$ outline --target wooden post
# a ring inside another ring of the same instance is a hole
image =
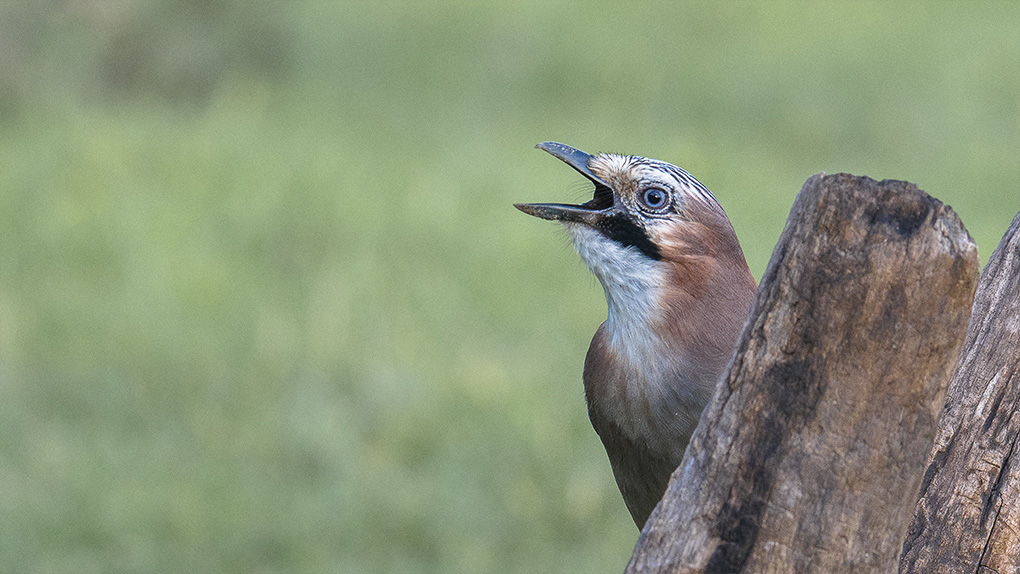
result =
[[[1020,454],[1017,449],[1020,432],[1020,245],[1020,218],[1018,214],[982,273],[960,362],[952,381],[909,534],[904,542],[900,573],[972,573],[1015,572],[1020,571]]]
[[[730,370],[715,392],[664,497],[645,525],[627,572],[890,572],[895,570],[947,388],[964,337],[978,276],[977,250],[955,213],[911,184],[838,174],[812,176],[799,194],[764,277]]]

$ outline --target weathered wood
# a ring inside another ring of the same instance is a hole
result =
[[[644,527],[627,572],[894,572],[946,392],[964,336],[978,277],[977,250],[955,213],[911,184],[838,174],[813,176],[804,185],[769,264],[730,369],[709,404],[665,496]]]
[[[982,273],[961,358],[949,390],[909,534],[904,542],[900,573],[1017,572],[1020,568],[1020,455],[1016,454],[1020,423],[1020,251],[1020,218],[1018,214]]]

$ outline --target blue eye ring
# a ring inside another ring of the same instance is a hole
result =
[[[651,187],[644,190],[640,196],[640,202],[642,206],[653,211],[661,211],[668,207],[670,200],[669,192],[660,188]]]

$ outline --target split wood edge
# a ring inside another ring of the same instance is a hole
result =
[[[1020,252],[1020,214],[1016,216],[982,273],[959,365],[952,380],[910,529],[904,542],[900,573],[1016,572],[1020,567],[1020,454],[1016,448],[1020,431]]]

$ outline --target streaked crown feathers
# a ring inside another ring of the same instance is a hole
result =
[[[716,198],[704,185],[688,172],[670,163],[638,156],[601,153],[591,158],[589,168],[607,183],[611,185],[616,193],[622,196],[635,195],[650,187],[664,188],[680,195],[680,201],[701,201],[715,208],[720,207]]]

